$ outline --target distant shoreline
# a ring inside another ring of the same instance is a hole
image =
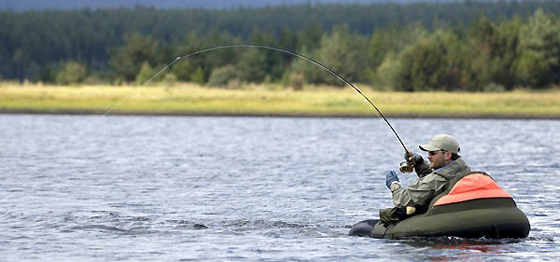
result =
[[[377,116],[372,114],[349,114],[327,113],[294,113],[272,112],[198,112],[194,111],[190,112],[180,111],[158,112],[140,111],[122,112],[119,111],[110,113],[106,116],[173,116],[196,117],[275,117],[298,118],[377,118]],[[399,119],[477,119],[532,120],[560,120],[560,114],[556,115],[507,115],[467,114],[385,114],[386,118]],[[4,114],[21,115],[25,114],[30,115],[83,115],[102,116],[105,112],[90,110],[46,110],[24,109],[0,109],[0,114]]]
[[[359,94],[348,88],[319,87],[309,86],[300,91],[296,91],[277,86],[248,86],[243,89],[226,89],[210,88],[192,84],[183,84],[175,86],[152,86],[148,87],[126,86],[83,86],[79,87],[30,85],[22,86],[7,83],[0,86],[0,114],[55,114],[78,115],[126,115],[181,116],[220,116],[265,117],[364,118],[377,118],[376,112]],[[556,120],[560,119],[560,90],[555,89],[539,92],[520,91],[499,93],[419,92],[383,92],[363,87],[364,92],[387,118],[443,118],[466,119],[545,119]]]

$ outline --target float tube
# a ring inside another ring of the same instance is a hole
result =
[[[435,197],[431,202],[426,212],[405,219],[395,224],[386,225],[378,220],[372,219],[360,222],[353,226],[349,233],[350,236],[363,236],[377,238],[401,238],[419,236],[452,236],[464,238],[524,238],[528,236],[530,229],[530,225],[526,216],[516,205],[511,195],[499,187],[495,181],[487,174],[482,172],[473,172],[463,177],[459,177],[454,181],[450,181],[450,189]]]

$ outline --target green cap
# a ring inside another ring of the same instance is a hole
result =
[[[453,137],[449,135],[445,134],[439,134],[435,136],[429,144],[419,145],[419,148],[424,151],[435,151],[442,150],[447,151],[453,153],[458,153],[460,150],[459,145],[456,139]]]

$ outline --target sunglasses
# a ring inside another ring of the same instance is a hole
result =
[[[434,156],[435,155],[439,152],[447,152],[444,150],[438,150],[436,151],[428,151],[428,153],[430,156]]]

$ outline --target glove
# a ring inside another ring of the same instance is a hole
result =
[[[423,163],[424,160],[423,160],[422,156],[419,155],[415,153],[411,152],[410,151],[411,156],[409,156],[405,151],[404,155],[404,159],[413,164],[413,166],[415,166],[419,164]]]
[[[396,172],[392,170],[388,171],[385,171],[386,183],[387,188],[389,188],[389,190],[392,183],[393,182],[399,182],[399,179]]]

